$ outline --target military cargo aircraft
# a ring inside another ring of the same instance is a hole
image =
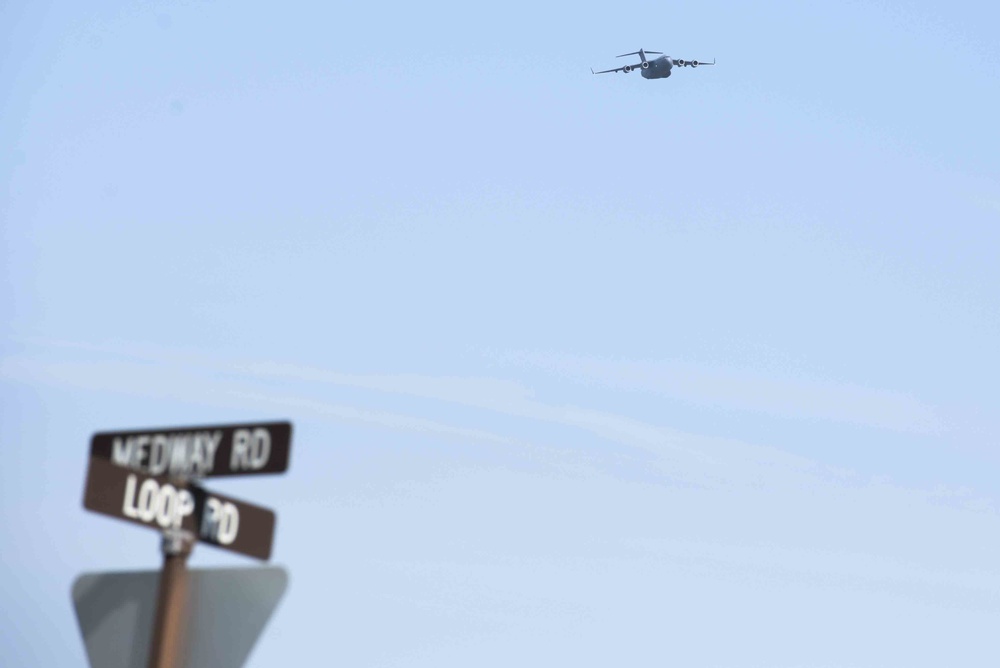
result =
[[[711,63],[694,60],[674,59],[659,52],[641,49],[638,51],[620,55],[619,57],[638,55],[641,62],[633,65],[627,65],[617,68],[595,72],[591,67],[592,74],[600,74],[614,72],[621,72],[628,73],[634,70],[640,70],[642,78],[651,79],[669,78],[673,67],[697,67],[701,65],[715,65],[715,60]],[[661,56],[652,60],[647,59],[647,54],[656,54]]]

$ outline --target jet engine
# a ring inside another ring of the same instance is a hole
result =
[[[643,61],[641,65],[642,67],[642,69],[648,69],[649,67],[650,66],[648,61]]]
[[[686,65],[686,61],[682,59],[678,59],[680,60],[676,60],[675,62],[677,65],[682,67]]]
[[[632,67],[627,65],[623,67],[622,70],[624,73],[628,73],[632,71]]]
[[[691,67],[696,67],[699,65],[699,61],[695,60],[694,60],[690,62]]]

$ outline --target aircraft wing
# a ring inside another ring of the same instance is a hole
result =
[[[598,74],[616,72],[621,72],[623,71],[628,72],[637,69],[641,69],[642,65],[641,63],[635,65],[627,66],[596,72],[591,68],[592,74]]]

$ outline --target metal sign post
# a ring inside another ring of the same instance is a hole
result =
[[[188,575],[186,563],[195,542],[194,536],[189,532],[182,529],[167,529],[163,534],[161,545],[163,556],[163,563],[159,582],[152,638],[148,663],[149,668],[176,668],[181,665],[186,631],[188,588]]]

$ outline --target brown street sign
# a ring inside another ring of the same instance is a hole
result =
[[[178,528],[190,531],[199,541],[266,561],[270,557],[276,519],[273,511],[211,492],[192,484],[178,484],[163,476],[155,476],[128,470],[102,459],[91,457],[84,494],[84,507],[90,510],[159,530]]]
[[[149,475],[180,478],[279,473],[286,471],[289,463],[292,426],[289,421],[277,422],[104,432],[95,433],[91,440],[91,457],[108,461],[118,466]]]

